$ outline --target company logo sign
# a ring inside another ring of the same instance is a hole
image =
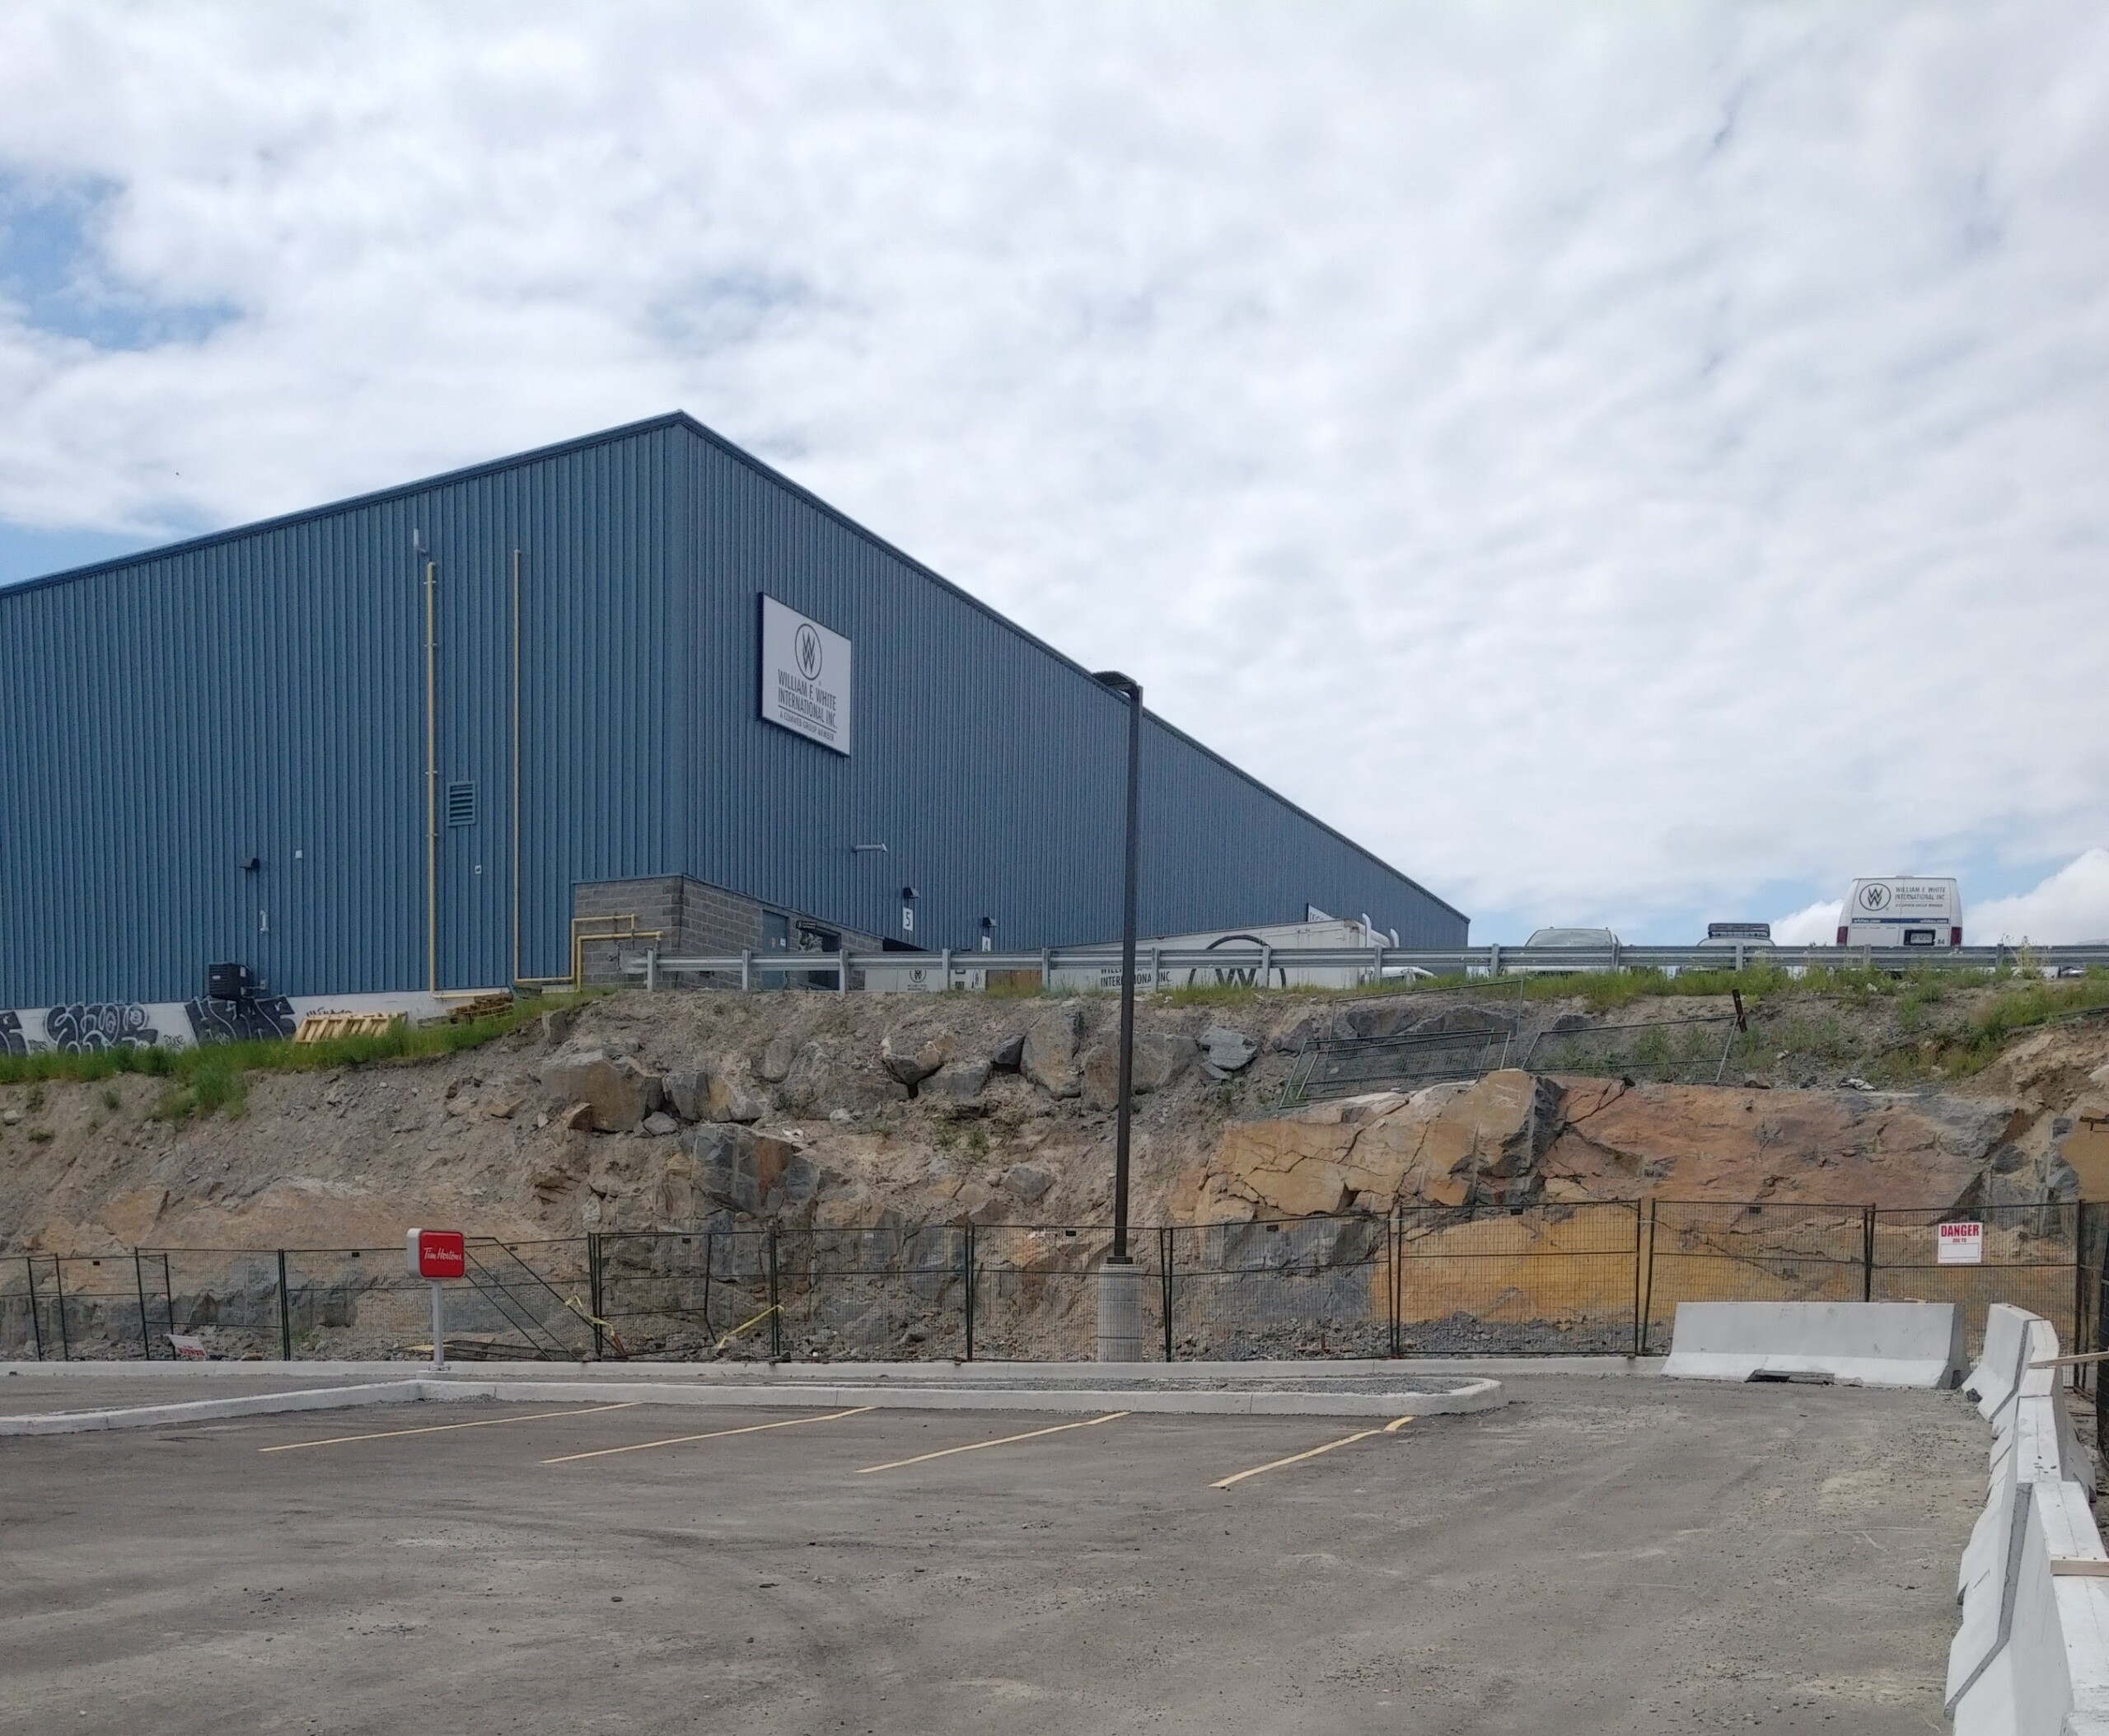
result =
[[[1871,912],[1878,912],[1887,908],[1891,901],[1892,890],[1886,883],[1874,882],[1863,887],[1859,891],[1859,902],[1862,908]]]
[[[461,1232],[413,1228],[406,1238],[409,1270],[413,1276],[434,1281],[465,1275],[465,1235]]]
[[[760,717],[847,757],[852,751],[853,647],[850,640],[765,595],[760,600]]]

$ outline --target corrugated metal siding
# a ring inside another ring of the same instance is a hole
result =
[[[899,888],[919,889],[918,942],[969,948],[989,915],[1005,947],[1099,939],[1116,930],[1124,707],[1080,671],[679,417],[0,595],[0,724],[10,747],[9,798],[0,820],[0,1006],[189,997],[213,959],[252,962],[280,993],[348,994],[420,986],[426,980],[423,561],[437,563],[438,781],[475,784],[476,823],[440,831],[441,986],[502,985],[512,973],[513,551],[521,562],[521,971],[539,976],[564,971],[573,883],[680,873],[872,933],[899,934]],[[1397,929],[1409,944],[1461,942],[1462,917],[1154,720],[1146,735],[1145,929],[1161,933],[1301,917],[1306,902]],[[849,636],[856,645],[855,757],[847,760],[758,719],[756,593],[764,590]]]

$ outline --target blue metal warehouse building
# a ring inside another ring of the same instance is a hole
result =
[[[669,948],[797,944],[799,933],[972,949],[987,932],[1006,950],[1099,940],[1118,934],[1125,704],[1081,668],[685,415],[675,414],[351,501],[0,591],[0,712],[10,774],[0,829],[0,1008],[194,997],[208,963],[246,963],[275,995],[478,990],[568,974],[576,916],[648,906]],[[1154,717],[1145,731],[1143,929],[1163,934],[1302,919],[1307,906],[1368,917],[1410,947],[1463,944],[1464,915]]]

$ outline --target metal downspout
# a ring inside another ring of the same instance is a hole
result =
[[[512,980],[517,988],[521,980],[521,552],[517,548],[512,552]]]
[[[438,991],[437,859],[437,748],[436,739],[436,560],[426,563],[425,589],[427,641],[426,670],[426,721],[428,820],[428,991],[436,996]]]

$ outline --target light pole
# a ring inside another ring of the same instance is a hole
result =
[[[1120,1022],[1117,1088],[1113,1246],[1101,1274],[1097,1354],[1101,1361],[1139,1361],[1142,1353],[1142,1275],[1129,1253],[1128,1242],[1139,862],[1140,751],[1143,699],[1140,684],[1117,671],[1100,671],[1094,679],[1128,700],[1129,717],[1126,787]]]

